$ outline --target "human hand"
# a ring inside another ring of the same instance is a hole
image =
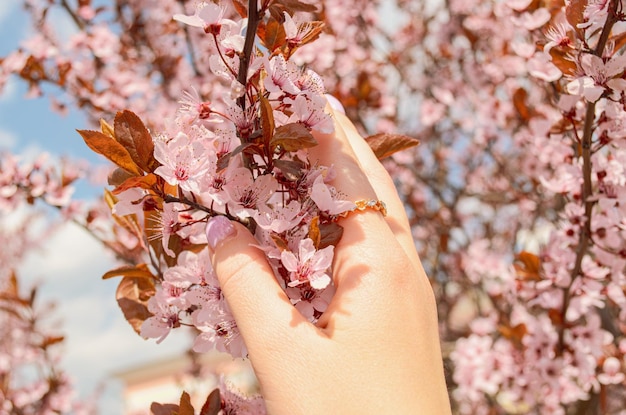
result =
[[[408,220],[390,177],[346,116],[334,111],[336,133],[315,135],[319,143],[309,158],[327,166],[334,165],[338,173],[332,185],[345,194],[347,200],[383,200],[387,207],[387,217],[372,209],[353,213],[339,222],[345,231],[335,250],[333,276],[336,292],[327,309],[316,324],[312,324],[295,309],[277,281],[262,251],[252,246],[258,243],[245,227],[221,217],[211,219],[208,226],[212,262],[224,294],[247,346],[250,359],[260,384],[269,414],[448,414],[450,410],[444,377],[438,332],[437,315],[433,292],[415,249]]]

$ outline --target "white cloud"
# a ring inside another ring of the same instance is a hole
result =
[[[16,77],[10,76],[2,87],[0,91],[0,104],[12,102],[17,96],[18,88],[18,81]]]
[[[0,150],[10,150],[15,146],[17,142],[17,138],[15,134],[10,131],[6,130],[0,128]]]
[[[120,413],[121,388],[120,383],[111,378],[112,374],[130,367],[182,353],[191,342],[184,332],[173,333],[159,346],[152,340],[147,341],[139,337],[126,322],[115,300],[115,292],[118,280],[101,280],[101,275],[116,265],[101,245],[75,224],[65,224],[44,243],[42,251],[29,255],[19,272],[25,281],[22,285],[27,286],[26,281],[42,283],[39,293],[42,301],[54,301],[57,305],[53,320],[61,320],[60,329],[66,337],[62,362],[64,368],[74,380],[79,396],[88,397],[103,381],[105,386],[100,403],[100,408],[109,408],[104,413]]]

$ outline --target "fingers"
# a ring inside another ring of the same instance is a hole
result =
[[[211,260],[222,290],[247,346],[251,357],[274,350],[290,336],[302,335],[301,330],[311,330],[312,326],[294,308],[276,280],[263,252],[254,246],[258,243],[245,227],[222,216],[218,216],[210,219],[207,225],[207,236],[211,253]]]
[[[352,280],[360,274],[354,270],[365,267],[375,267],[380,265],[380,257],[372,254],[381,252],[378,241],[385,241],[383,251],[394,248],[397,242],[381,213],[371,209],[360,212],[356,212],[340,220],[340,224],[343,228],[343,236],[336,248],[333,267],[334,281],[338,288],[347,280]],[[313,162],[318,161],[322,165],[331,166],[335,169],[336,175],[331,184],[342,194],[344,199],[351,201],[364,200],[377,200],[378,196],[359,161],[341,124],[335,122],[335,132],[331,134],[314,133],[319,145],[310,150],[309,159]]]
[[[406,253],[416,265],[419,263],[419,258],[415,249],[413,238],[404,205],[399,197],[392,179],[386,170],[377,158],[367,143],[358,132],[353,124],[343,114],[335,113],[336,122],[341,126],[354,152],[361,167],[366,174],[369,181],[377,196],[377,198],[385,202],[387,209],[387,213],[386,221]]]

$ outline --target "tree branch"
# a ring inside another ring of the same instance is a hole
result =
[[[257,28],[260,20],[260,16],[257,7],[257,0],[248,0],[248,22],[245,41],[242,53],[240,55],[240,62],[237,80],[245,87],[247,80],[247,74],[250,63],[250,59],[255,41]],[[238,99],[238,103],[242,110],[245,110],[245,94]]]

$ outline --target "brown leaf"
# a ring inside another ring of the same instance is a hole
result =
[[[564,321],[562,312],[558,309],[550,308],[548,311],[548,315],[553,325],[558,327],[563,325]]]
[[[409,136],[398,134],[381,133],[364,138],[372,149],[374,153],[379,160],[386,158],[397,152],[419,145],[419,140]]]
[[[221,400],[220,391],[218,387],[210,393],[200,411],[200,415],[216,415],[220,412],[221,408]]]
[[[114,133],[117,141],[124,146],[137,166],[146,172],[153,172],[159,165],[154,156],[154,144],[151,135],[139,117],[131,111],[126,110],[117,113],[114,122]]]
[[[579,38],[583,39],[583,30],[578,28],[576,26],[584,21],[584,12],[589,0],[571,0],[567,6],[565,12],[566,18],[570,25],[576,32]]]
[[[322,21],[313,21],[311,22],[307,22],[308,27],[308,31],[304,37],[303,37],[298,45],[300,47],[312,42],[316,40],[324,29],[325,25]]]
[[[284,13],[289,11],[285,8],[285,6],[277,2],[273,2],[269,7],[268,10],[270,14],[271,18],[282,24],[285,20],[284,15]]]
[[[273,111],[268,99],[263,96],[260,97],[261,122],[263,138],[263,142],[267,145],[270,141],[274,134],[275,124],[274,120]]]
[[[263,42],[266,48],[271,52],[273,52],[278,49],[285,45],[286,41],[286,35],[285,30],[283,25],[273,17],[270,17],[267,23],[264,28],[263,37],[259,36]]]
[[[151,272],[146,264],[140,264],[136,265],[125,265],[110,271],[106,272],[102,277],[102,279],[107,279],[120,276],[124,277],[147,278],[154,279],[155,277]]]
[[[274,160],[274,166],[280,170],[287,180],[294,182],[300,179],[303,175],[303,163],[299,161],[291,160]]]
[[[552,62],[563,74],[568,75],[573,75],[577,68],[576,64],[568,55],[558,48],[554,48],[550,50],[550,55],[552,58]]]
[[[272,150],[279,146],[286,151],[292,152],[295,151],[316,146],[317,142],[311,133],[303,124],[297,123],[290,123],[277,128],[273,137],[270,142],[270,146]]]
[[[144,176],[137,176],[131,177],[127,179],[121,184],[112,191],[113,194],[116,195],[122,192],[131,188],[140,188],[148,190],[153,188],[153,187],[157,182],[157,177],[153,172]]]
[[[498,326],[498,330],[502,336],[506,338],[512,342],[512,343],[518,347],[521,347],[523,343],[522,342],[523,338],[528,332],[528,331],[524,323],[520,323],[515,326],[511,327],[506,325],[502,325]]]
[[[620,33],[615,36],[611,37],[610,41],[613,42],[613,49],[614,51],[618,51],[622,49],[625,44],[626,46],[626,32],[621,32],[623,33]]]
[[[178,415],[179,406],[174,404],[161,404],[153,401],[150,407],[150,411],[152,415]]]
[[[304,2],[300,0],[276,0],[276,4],[277,3],[284,5],[287,10],[293,12],[289,14],[291,14],[294,12],[313,12],[317,11],[317,6]]]
[[[140,334],[141,326],[146,319],[152,316],[147,307],[148,300],[155,294],[155,286],[153,280],[145,278],[123,277],[116,291],[116,297],[118,304],[122,311],[126,319],[133,328],[137,334]]]
[[[521,118],[525,121],[528,121],[531,117],[531,109],[527,105],[526,100],[528,95],[526,91],[522,88],[518,88],[514,93],[513,98],[513,102],[516,109]]]
[[[19,296],[19,285],[17,277],[15,270],[11,270],[10,275],[8,280],[8,284],[6,284],[4,288],[3,293],[7,293],[12,296],[17,297]]]
[[[100,119],[100,126],[102,133],[110,137],[115,138],[114,131],[113,127],[105,120],[104,119]]]
[[[343,232],[343,227],[334,222],[329,223],[320,224],[320,240],[319,244],[318,249],[322,249],[326,247],[331,245],[336,246],[340,240],[342,236]]]
[[[178,415],[195,415],[195,411],[191,403],[190,396],[187,392],[183,391],[180,398],[179,409]]]
[[[288,246],[288,242],[286,239],[279,235],[275,233],[270,233],[270,237],[274,242],[281,252],[289,249]]]
[[[134,176],[126,170],[121,168],[117,168],[108,175],[107,182],[110,186],[118,186],[128,179],[132,177],[137,177]]]
[[[540,275],[541,266],[540,259],[537,255],[531,253],[526,251],[521,251],[516,257],[516,262],[514,265],[517,275],[521,279],[527,281],[539,281],[542,279]]]
[[[232,157],[242,152],[246,153],[245,152],[252,149],[258,145],[254,143],[243,143],[228,153],[224,155],[219,157],[217,163],[217,167],[216,169],[218,173],[227,167]]]
[[[321,238],[321,234],[319,224],[319,216],[315,216],[311,221],[309,227],[308,237],[312,240],[314,245],[316,249],[320,249]]]
[[[62,336],[48,336],[41,342],[43,343],[39,346],[43,349],[45,349],[52,345],[60,343],[64,341],[64,337]]]
[[[247,7],[242,1],[238,0],[232,0],[233,5],[237,13],[243,18],[247,18]]]
[[[124,169],[133,175],[138,176],[142,175],[142,171],[134,162],[126,148],[112,138],[98,131],[84,130],[76,130],[83,138],[88,147],[95,152],[104,156],[118,166]]]

